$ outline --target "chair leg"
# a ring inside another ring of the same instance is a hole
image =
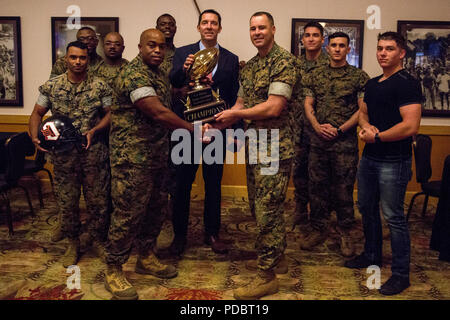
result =
[[[39,199],[40,207],[41,209],[44,208],[43,197],[42,192],[41,183],[39,178],[36,178],[33,174],[33,177],[35,180],[37,184],[38,195]]]
[[[26,196],[30,210],[31,215],[34,217],[35,215],[32,205],[31,199],[28,191],[25,187],[21,186],[17,186],[24,190],[24,192]]]
[[[426,195],[424,201],[422,212],[422,217],[425,217],[427,206],[429,197],[430,196]]]
[[[406,219],[407,223],[408,222],[412,208],[415,200],[417,196],[425,194],[423,192],[419,192],[419,193],[414,194],[410,202],[410,203],[407,214]]]
[[[9,231],[9,235],[13,237],[14,233],[12,221],[12,215],[9,198],[6,192],[4,193],[2,193],[2,195],[6,203],[6,218]]]

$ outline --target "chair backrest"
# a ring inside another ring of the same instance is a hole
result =
[[[432,174],[431,159],[432,142],[431,138],[427,135],[421,134],[416,135],[416,141],[414,145],[414,153],[416,169],[416,179],[418,183],[425,183],[430,179]]]
[[[22,132],[13,136],[8,140],[6,144],[7,158],[6,179],[9,184],[15,184],[19,180],[23,173],[25,161],[25,157],[28,155],[32,155],[34,151],[34,146],[30,138],[26,132]]]
[[[450,212],[450,155],[448,155],[444,161],[444,165],[441,183],[441,194],[438,205],[438,211],[440,207],[440,205],[445,206],[445,212]],[[448,217],[446,221],[449,221]],[[443,208],[440,210],[444,210]]]

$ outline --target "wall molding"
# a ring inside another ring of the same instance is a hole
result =
[[[28,127],[28,120],[29,122],[30,115],[0,115],[0,124],[20,125],[27,125]]]
[[[427,125],[420,127],[419,133],[430,135],[433,140],[433,146],[432,169],[433,173],[432,180],[439,180],[442,173],[443,163],[446,155],[450,154],[450,126],[435,126]],[[231,196],[240,198],[246,196],[245,166],[239,165],[231,168],[226,167],[227,173],[232,178],[221,182],[230,183],[232,184],[222,184],[222,192],[224,196]],[[17,132],[28,131],[29,115],[0,115],[0,132]],[[204,183],[199,174],[198,174],[192,189],[194,194],[198,197],[203,197],[204,193]],[[420,190],[420,185],[416,182],[415,173],[408,186],[408,191]],[[292,182],[290,182],[290,187],[288,191],[288,199],[293,196]],[[48,168],[52,168],[51,164],[47,164]],[[359,144],[361,149],[362,144],[360,140]],[[413,172],[416,171],[413,164]]]

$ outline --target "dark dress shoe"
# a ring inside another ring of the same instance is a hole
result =
[[[172,255],[179,256],[184,253],[186,245],[186,239],[184,238],[178,237],[180,238],[175,237],[169,248],[169,251]]]
[[[372,265],[376,265],[380,267],[381,269],[382,263],[379,261],[372,261],[367,258],[363,252],[362,254],[357,256],[350,260],[347,260],[344,264],[344,266],[348,268],[359,269],[366,268]]]
[[[410,286],[409,278],[407,277],[403,277],[395,275],[392,275],[387,281],[387,282],[383,284],[379,290],[381,294],[390,296],[391,295],[395,295],[400,293]]]
[[[218,236],[206,236],[205,239],[205,244],[210,245],[212,249],[215,253],[221,254],[225,254],[228,253],[228,247],[225,243],[225,242],[221,240]]]

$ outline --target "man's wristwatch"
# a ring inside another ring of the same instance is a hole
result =
[[[378,131],[375,135],[374,140],[375,138],[375,143],[381,143],[381,140],[379,136],[379,135]]]
[[[343,134],[343,132],[339,126],[337,129],[337,132],[338,136],[344,135]]]

